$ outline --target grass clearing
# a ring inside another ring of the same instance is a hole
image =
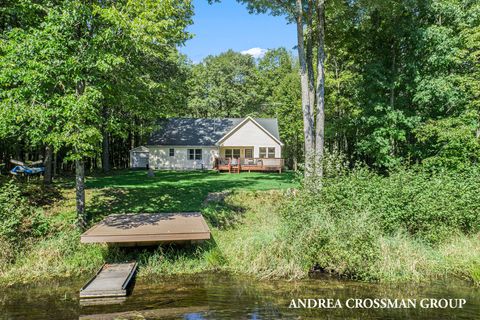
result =
[[[291,174],[246,174],[234,175],[205,172],[160,172],[152,179],[147,178],[145,171],[130,172],[119,172],[112,175],[89,178],[87,193],[88,212],[92,223],[107,214],[125,212],[202,211],[211,228],[213,239],[202,244],[181,246],[171,245],[154,248],[134,249],[110,248],[104,245],[82,245],[79,241],[80,234],[75,228],[75,196],[72,187],[64,183],[57,201],[44,206],[44,212],[52,229],[48,236],[38,241],[29,243],[24,250],[18,252],[14,261],[0,267],[0,283],[28,282],[51,277],[68,277],[94,272],[103,261],[118,262],[133,259],[139,261],[139,277],[222,271],[252,275],[263,278],[304,278],[313,265],[336,275],[364,281],[397,282],[414,282],[450,276],[462,278],[480,285],[480,235],[478,231],[478,213],[475,200],[477,196],[472,184],[478,183],[475,174],[463,176],[436,176],[432,184],[428,183],[430,176],[412,172],[383,177],[360,173],[326,179],[321,193],[293,192],[289,189],[298,187]],[[225,200],[204,205],[204,200],[208,192],[235,190]],[[434,201],[438,196],[450,196],[440,210]],[[0,240],[0,249],[11,257],[12,247],[4,248],[4,243]],[[413,196],[417,205],[410,203]]]
[[[209,171],[187,171],[183,172],[157,171],[154,178],[147,177],[146,171],[133,171],[121,170],[108,175],[91,176],[87,178],[86,203],[91,225],[110,213],[172,212],[210,210],[212,214],[210,218],[214,240],[201,246],[161,247],[157,249],[135,250],[121,250],[102,245],[80,245],[80,234],[75,227],[75,194],[72,181],[67,179],[59,180],[55,186],[55,201],[49,202],[43,205],[43,214],[49,222],[50,233],[39,241],[33,241],[15,253],[11,245],[0,241],[2,264],[0,271],[0,282],[6,284],[35,281],[51,277],[68,277],[94,272],[103,261],[114,262],[136,259],[140,264],[140,276],[167,274],[192,273],[219,269],[225,267],[226,262],[219,252],[217,238],[229,231],[236,222],[243,221],[244,206],[248,206],[248,196],[242,196],[244,201],[232,202],[228,205],[215,205],[204,208],[203,203],[209,192],[218,192],[229,190],[242,194],[252,194],[266,190],[279,190],[298,187],[293,173],[288,172],[283,174],[261,173],[221,174]],[[38,199],[45,192],[32,183],[26,192],[30,199]],[[15,255],[15,259],[10,258]]]
[[[87,188],[94,190],[93,199],[89,203],[88,212],[93,215],[107,210],[112,213],[167,212],[199,211],[209,192],[219,192],[227,190],[243,190],[254,191],[287,189],[298,186],[294,178],[294,173],[286,172],[281,174],[271,173],[250,173],[232,174],[220,173],[212,171],[156,171],[154,177],[148,177],[146,171],[141,170],[133,171],[124,170],[108,175],[95,176],[87,178]]]

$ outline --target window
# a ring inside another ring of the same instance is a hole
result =
[[[188,159],[191,160],[202,160],[202,149],[188,149]]]
[[[170,148],[169,151],[169,156],[172,157],[174,156],[175,152],[174,153],[174,148]]]
[[[267,149],[267,157],[270,158],[275,158],[275,149],[274,147],[270,147],[268,148]]]
[[[245,149],[245,158],[253,158],[253,149]]]
[[[266,149],[268,149],[264,147],[260,147],[259,150],[259,154],[260,158],[266,158]]]
[[[261,147],[260,146],[259,151],[260,158],[275,158],[275,147]]]
[[[240,158],[240,149],[225,149],[225,158]]]

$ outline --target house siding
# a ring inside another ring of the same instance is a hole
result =
[[[281,145],[263,130],[259,128],[256,124],[251,121],[248,121],[245,123],[234,132],[227,137],[221,144],[221,147],[253,147],[254,151],[253,158],[259,158],[259,147],[275,147],[275,158],[281,158]]]
[[[219,156],[218,147],[214,146],[148,146],[149,150],[149,164],[150,168],[155,169],[185,170],[194,169],[201,169],[203,164],[203,169],[213,169],[215,158]],[[202,149],[202,160],[188,160],[188,149]],[[169,156],[169,149],[171,148],[175,149],[175,155],[172,157]]]

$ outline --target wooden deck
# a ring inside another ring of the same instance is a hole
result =
[[[281,173],[282,169],[281,167],[277,166],[260,166],[250,165],[244,166],[246,165],[241,165],[239,169],[238,166],[220,165],[216,168],[219,171],[227,171],[231,173],[248,172],[277,172]]]
[[[104,264],[97,273],[80,291],[80,298],[99,298],[122,297],[126,296],[129,285],[135,274],[137,266],[137,262],[129,262],[131,263],[111,264]]]
[[[165,242],[197,241],[210,239],[210,231],[201,213],[197,212],[189,212],[185,213],[166,213],[144,214],[123,214],[107,216],[104,220],[94,226],[81,235],[81,243],[111,243],[125,246],[144,245],[153,245]]]
[[[284,166],[284,159],[280,158],[248,158],[230,159],[216,158],[215,163],[215,169],[219,171],[228,171],[229,173],[252,172],[277,172],[281,173]]]

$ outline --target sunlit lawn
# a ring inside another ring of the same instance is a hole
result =
[[[108,175],[87,177],[87,187],[92,193],[92,198],[89,202],[87,210],[92,214],[101,216],[111,213],[140,212],[171,212],[194,211],[199,210],[209,192],[218,192],[228,190],[267,190],[292,188],[297,186],[293,172],[279,173],[243,173],[237,174],[219,173],[211,171],[156,171],[154,177],[148,177],[146,171],[139,171],[121,170]]]

